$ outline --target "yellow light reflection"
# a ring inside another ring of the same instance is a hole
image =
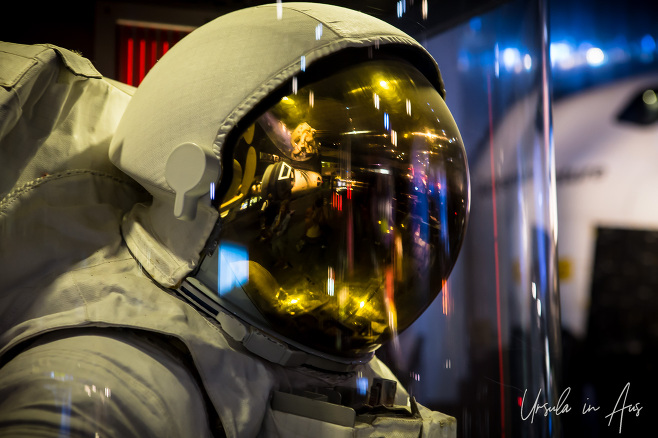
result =
[[[287,319],[294,325],[297,317],[301,321],[307,321],[304,315],[310,315],[319,322],[332,320],[337,321],[349,328],[360,338],[364,340],[374,340],[386,332],[391,326],[396,327],[396,313],[394,307],[384,304],[384,299],[386,295],[384,281],[371,280],[365,283],[345,285],[339,286],[335,296],[327,294],[324,285],[317,289],[311,284],[299,284],[288,290],[283,287],[268,297],[269,307],[280,316],[288,315]],[[336,275],[332,271],[328,275]]]
[[[422,136],[427,138],[434,139],[448,140],[447,136],[442,136],[428,132],[412,132],[412,135],[417,136]]]
[[[650,105],[654,105],[658,104],[658,98],[654,90],[649,89],[644,92],[642,97],[645,104]]]

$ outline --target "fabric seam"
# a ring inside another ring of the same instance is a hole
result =
[[[105,179],[109,179],[124,185],[133,187],[135,185],[128,181],[104,172],[85,169],[77,169],[75,170],[69,170],[52,174],[32,180],[10,191],[0,202],[0,214],[5,212],[10,205],[11,205],[25,193],[27,193],[40,186],[51,181],[68,178],[71,178],[83,175],[88,175],[97,176]]]

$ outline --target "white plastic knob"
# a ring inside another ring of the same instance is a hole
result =
[[[165,179],[175,193],[174,216],[182,220],[193,220],[196,214],[198,199],[209,192],[211,183],[217,183],[220,172],[219,160],[214,156],[205,153],[201,147],[192,142],[179,144],[170,154],[167,160],[165,171]]]

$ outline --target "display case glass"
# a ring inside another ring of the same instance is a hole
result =
[[[560,403],[563,388],[560,382],[561,356],[560,317],[556,246],[557,235],[554,156],[552,137],[550,65],[548,55],[547,4],[544,0],[504,2],[445,30],[423,32],[415,35],[437,60],[446,84],[446,100],[460,129],[468,155],[472,189],[471,214],[463,251],[450,279],[433,305],[400,339],[382,352],[418,400],[432,408],[456,416],[458,423],[458,436],[559,436],[561,415],[568,407]]]

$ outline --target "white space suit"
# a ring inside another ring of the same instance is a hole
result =
[[[238,313],[222,310],[212,318],[180,290],[198,268],[222,212],[213,202],[208,184],[229,174],[222,154],[239,122],[269,96],[322,58],[352,49],[401,56],[418,66],[432,86],[442,92],[442,83],[435,62],[413,39],[381,21],[346,9],[315,4],[286,3],[279,20],[276,4],[228,14],[202,27],[176,45],[152,70],[137,90],[103,78],[86,59],[64,49],[46,45],[25,46],[7,43],[0,44],[0,163],[0,239],[0,266],[4,287],[0,299],[0,435],[63,436],[384,436],[456,436],[455,419],[415,404],[402,387],[386,405],[407,408],[411,415],[363,415],[348,423],[307,412],[303,406],[329,402],[300,397],[300,390],[366,386],[372,390],[376,378],[396,379],[371,353],[350,357],[328,371],[320,369],[335,357],[297,349],[296,344],[254,329]],[[170,159],[181,144],[195,144],[191,153],[207,158],[201,162],[183,152],[181,161]],[[226,189],[244,197],[248,192],[231,185]],[[315,38],[317,26],[322,26],[322,38]],[[180,162],[190,171],[178,172]]]

